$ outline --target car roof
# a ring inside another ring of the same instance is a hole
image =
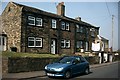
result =
[[[79,57],[83,57],[81,56],[62,56],[65,57],[72,57],[74,58]]]

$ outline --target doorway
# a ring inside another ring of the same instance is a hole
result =
[[[51,52],[52,54],[56,54],[56,48],[57,50],[56,46],[56,42],[57,44],[56,39],[51,39]]]

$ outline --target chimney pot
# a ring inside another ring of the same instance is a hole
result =
[[[62,5],[64,5],[64,2],[61,2]]]
[[[76,17],[75,19],[79,21],[81,21],[81,17]]]
[[[63,16],[65,16],[65,7],[64,2],[62,2],[58,4],[57,7],[57,14]]]

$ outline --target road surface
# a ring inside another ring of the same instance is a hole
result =
[[[104,80],[102,79],[107,80],[120,80],[120,79],[118,79],[120,76],[117,75],[120,75],[119,73],[120,71],[119,72],[120,68],[120,65],[117,64],[120,64],[120,62],[116,62],[118,63],[114,63],[102,66],[94,68],[92,68],[90,73],[87,75],[82,74],[76,75],[70,79],[68,80],[94,80],[92,79],[96,80],[100,79],[98,80]],[[62,79],[60,78],[49,78],[46,76],[42,77],[39,77],[28,79],[25,80],[51,80]],[[66,80],[65,78],[64,80]]]

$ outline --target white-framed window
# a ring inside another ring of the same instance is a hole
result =
[[[31,16],[28,16],[28,24],[31,25],[35,25],[35,17]]]
[[[42,18],[36,18],[36,26],[42,26]]]
[[[29,37],[28,40],[28,47],[35,47],[35,38],[33,37]]]
[[[3,37],[2,40],[3,45],[5,45],[6,41],[5,43],[5,37]]]
[[[65,40],[61,40],[61,48],[65,48]]]
[[[85,44],[86,46],[85,51],[88,51],[89,46],[87,41]]]
[[[61,40],[61,48],[70,48],[70,40]]]
[[[64,30],[65,30],[65,22],[62,21],[61,24],[61,29]]]
[[[89,33],[89,29],[87,27],[86,29],[86,33],[88,36]]]
[[[70,27],[68,26],[70,26],[69,23],[66,23],[66,30],[70,31],[69,30]]]
[[[66,48],[70,48],[70,40],[66,40]]]
[[[80,48],[79,41],[77,41],[76,46],[78,48]]]
[[[91,35],[93,37],[95,37],[95,29],[93,28],[90,29]]]
[[[28,38],[28,47],[42,47],[42,38],[29,37]]]
[[[56,28],[56,22],[58,22],[54,19],[52,19],[52,28]]]
[[[76,25],[76,32],[79,32],[80,28],[80,27],[77,23]]]
[[[95,32],[93,31],[91,31],[91,36],[94,37],[95,37]]]
[[[83,29],[84,29],[82,25],[80,28],[80,32],[83,33]]]
[[[83,41],[77,41],[76,47],[79,48],[83,48]]]
[[[36,45],[34,46],[38,47],[42,47],[42,38],[36,38],[36,42],[35,40]]]
[[[81,26],[77,24],[76,25],[76,32],[80,32],[83,33],[84,32],[83,29],[84,29],[83,26]]]

